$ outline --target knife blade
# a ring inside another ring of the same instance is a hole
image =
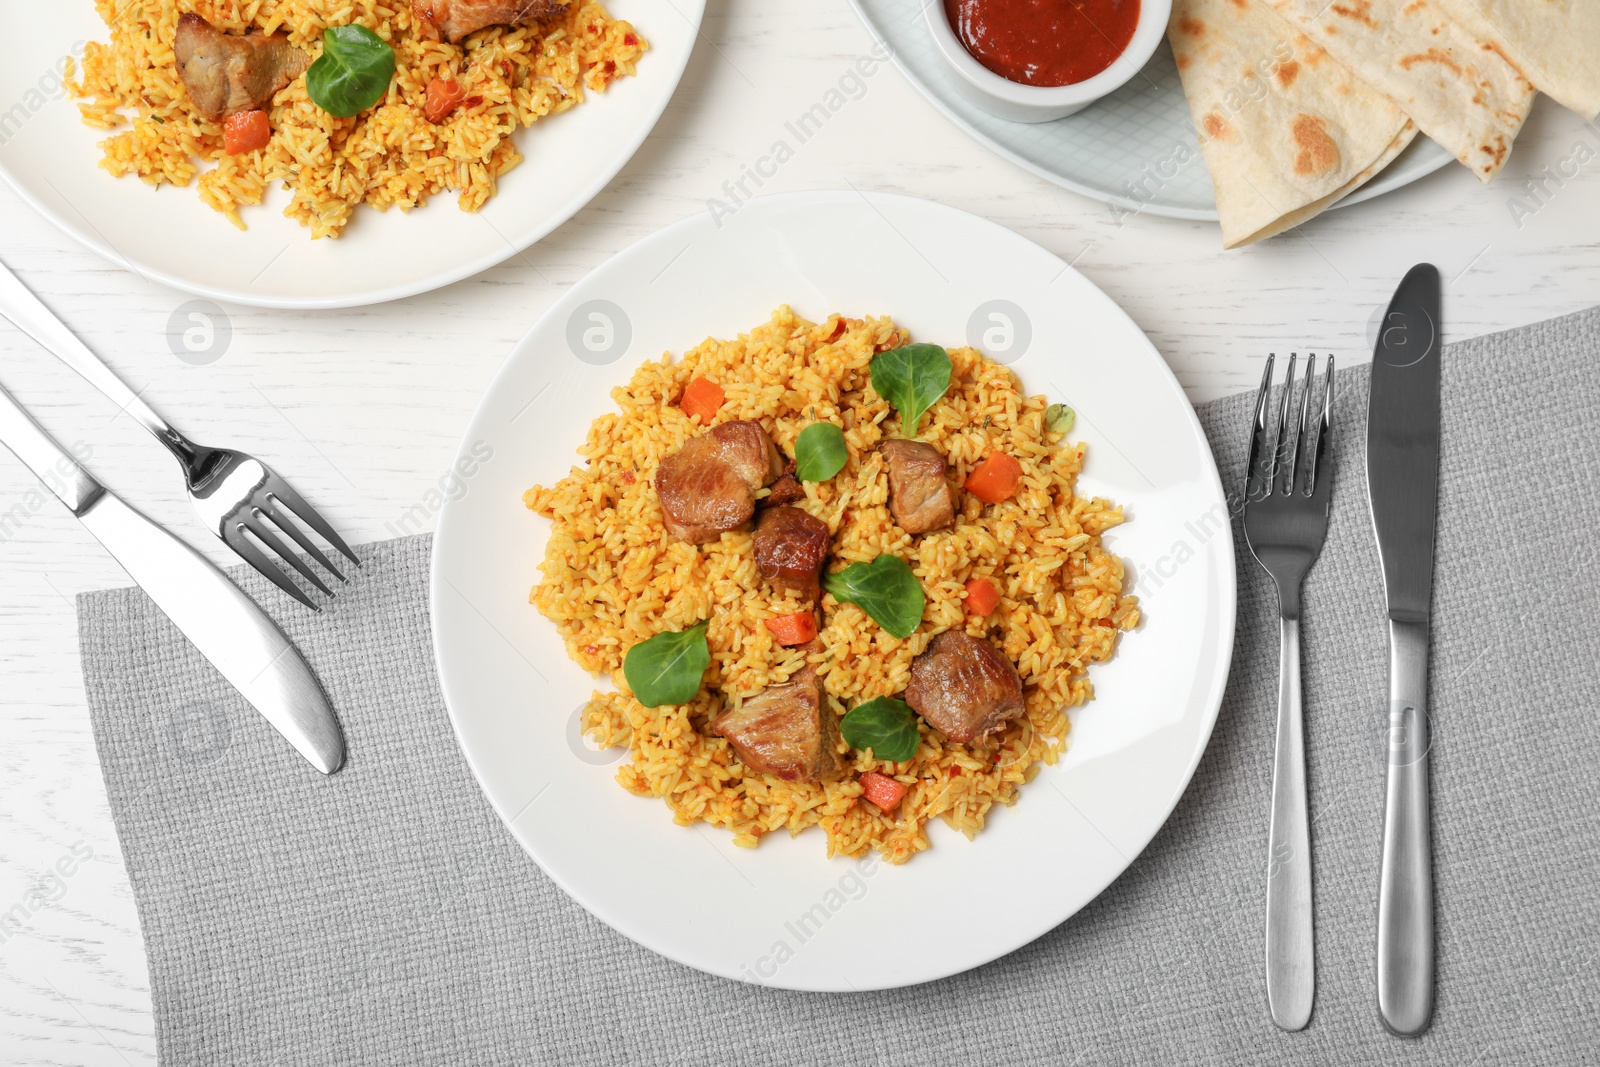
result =
[[[1386,737],[1387,766],[1379,893],[1376,978],[1379,1015],[1389,1032],[1405,1037],[1422,1033],[1431,1019],[1434,975],[1434,946],[1429,783],[1430,732],[1427,690],[1440,446],[1441,290],[1438,270],[1422,263],[1406,273],[1386,312],[1375,348],[1368,407],[1367,484],[1385,588],[1390,636],[1390,684]]]
[[[34,472],[126,570],[202,655],[320,772],[331,775],[343,765],[346,749],[342,730],[317,679],[304,659],[267,615],[204,556],[124,503],[84,470],[43,431],[9,394],[0,388],[0,441]]]

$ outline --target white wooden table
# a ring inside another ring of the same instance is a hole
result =
[[[220,361],[197,367],[174,358],[165,338],[170,313],[187,298],[98,260],[0,189],[0,253],[13,269],[156,406],[199,439],[237,445],[271,460],[355,542],[414,532],[481,391],[517,339],[565,287],[635,239],[698,210],[772,144],[784,121],[812,106],[871,42],[843,0],[781,4],[768,0],[714,0],[681,89],[652,137],[606,192],[540,245],[479,277],[403,303],[331,313],[292,314],[231,307],[232,343]],[[976,147],[887,66],[763,186],[764,193],[846,186],[927,196],[991,218],[1058,252],[1118,301],[1154,340],[1196,402],[1255,385],[1266,350],[1333,350],[1346,363],[1370,358],[1369,327],[1407,266],[1432,260],[1446,277],[1447,336],[1453,340],[1556,316],[1600,302],[1600,131],[1541,99],[1504,173],[1488,188],[1456,166],[1381,200],[1325,215],[1301,231],[1242,252],[1223,253],[1215,226],[1143,216],[1118,221],[1107,207],[1057,188]],[[98,546],[7,456],[0,466],[0,960],[0,1062],[11,1064],[130,1064],[155,1062],[146,965],[134,906],[104,794],[78,670],[73,595],[127,581]],[[90,449],[88,465],[117,491],[221,562],[232,562],[192,520],[171,462],[135,423],[16,332],[0,326],[0,378],[58,438]]]

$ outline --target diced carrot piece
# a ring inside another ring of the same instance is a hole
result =
[[[458,81],[452,78],[433,78],[427,86],[424,107],[424,116],[427,121],[436,125],[443,123],[465,101],[465,93]]]
[[[726,399],[725,391],[713,381],[703,377],[697,377],[688,383],[680,400],[679,406],[684,413],[692,417],[699,417],[702,425],[707,425]]]
[[[261,109],[232,114],[224,120],[224,146],[226,154],[235,155],[253,151],[264,147],[269,143],[272,132],[269,116]]]
[[[887,814],[892,811],[900,804],[909,787],[895,779],[877,772],[865,772],[857,778],[863,788],[863,796]]]
[[[987,504],[999,504],[1014,494],[1021,480],[1022,468],[1018,460],[1005,453],[997,451],[992,453],[970,473],[965,483],[965,488]]]
[[[785,647],[792,647],[805,644],[817,636],[818,629],[815,615],[809,612],[778,616],[764,620],[764,624],[773,635],[778,644]]]
[[[967,613],[980,617],[986,617],[992,614],[999,604],[999,593],[991,582],[984,578],[978,577],[965,582],[966,597],[965,604]]]

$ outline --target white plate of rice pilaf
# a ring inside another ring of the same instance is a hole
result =
[[[0,173],[31,206],[94,251],[153,280],[217,299],[267,307],[326,308],[380,302],[434,289],[485,270],[533,243],[576,213],[622,168],[657,121],[688,62],[705,0],[573,0],[562,14],[521,27],[485,29],[454,45],[426,39],[412,23],[410,0],[60,0],[18,8],[0,50]],[[310,57],[320,53],[324,28],[360,24],[384,37],[396,51],[396,73],[380,103],[348,119],[335,118],[311,101],[302,75],[277,94],[269,108],[273,139],[262,150],[225,156],[220,123],[201,117],[176,72],[173,43],[177,19],[192,11],[224,31],[279,30]],[[428,85],[434,79],[456,81],[464,100],[437,126],[423,115]]]
[[[1227,504],[1194,412],[1154,347],[1104,294],[1049,252],[985,220],[923,200],[843,192],[774,196],[680,222],[632,246],[578,284],[531,330],[499,373],[468,429],[438,528],[431,585],[433,630],[443,690],[462,748],[490,800],[522,845],[566,892],[623,934],[682,963],[733,979],[807,990],[867,990],[927,981],[992,961],[1066,920],[1120,874],[1165,822],[1199,761],[1220,703],[1232,642],[1235,573]],[[826,784],[790,783],[748,772],[704,723],[715,709],[792,675],[806,657],[776,646],[760,621],[796,608],[757,576],[745,532],[694,549],[665,535],[651,481],[656,463],[700,429],[674,406],[690,376],[714,377],[727,395],[714,421],[757,418],[787,455],[810,418],[842,421],[851,459],[830,484],[811,483],[802,506],[831,525],[832,568],[885,551],[909,559],[927,596],[920,628],[902,642],[852,606],[823,600],[823,682],[841,709],[903,690],[909,662],[936,632],[959,627],[988,637],[1020,668],[1027,710],[992,747],[954,745],[924,723],[915,757],[890,766],[843,754],[848,773]],[[962,507],[955,528],[910,539],[887,521],[875,443],[887,408],[863,377],[875,351],[910,341],[944,345],[955,368],[951,388],[924,420],[919,436],[947,454],[958,480],[988,448],[1003,446],[1022,459],[1021,490],[1005,504]],[[645,709],[604,677],[641,638],[708,618],[712,664],[691,704]],[[890,772],[910,788],[890,816],[862,800],[856,772]],[[983,622],[964,619],[961,586],[970,575],[994,575],[1002,608]],[[1043,428],[1044,406],[1068,402],[1078,419],[1064,438]],[[1003,901],[1003,906],[949,911],[953,900]],[[907,935],[932,920],[938,936]]]

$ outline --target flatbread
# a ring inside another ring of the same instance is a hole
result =
[[[1451,17],[1438,0],[1269,0],[1272,6],[1367,83],[1392,98],[1427,135],[1445,147],[1486,182],[1502,169],[1537,91],[1492,38],[1481,36]],[[1522,5],[1548,3],[1552,0],[1521,0]],[[1598,4],[1600,0],[1571,0],[1579,4]]]
[[[1510,62],[1538,89],[1592,122],[1600,113],[1600,3],[1595,0],[1439,0],[1446,11],[1462,25],[1479,36],[1497,42]]]
[[[1229,248],[1267,238],[1297,226],[1319,214],[1364,184],[1380,172],[1409,145],[1418,132],[1414,123],[1407,119],[1393,140],[1374,161],[1329,195],[1286,214],[1274,222],[1245,238],[1229,244],[1224,229],[1224,247]]]
[[[1175,0],[1168,31],[1204,157],[1213,181],[1226,249],[1253,242],[1305,222],[1372,177],[1409,143],[1417,129],[1395,104],[1363,82],[1259,0]]]

